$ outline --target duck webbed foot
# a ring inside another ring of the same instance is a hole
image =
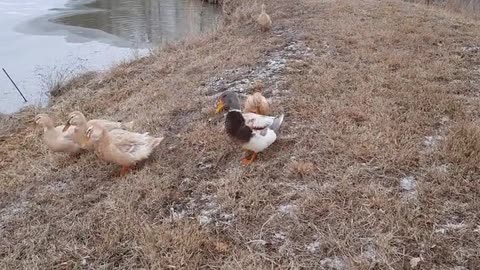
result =
[[[246,166],[250,165],[256,158],[257,157],[257,153],[250,151],[248,152],[251,152],[250,158],[246,157],[242,160],[242,164]]]

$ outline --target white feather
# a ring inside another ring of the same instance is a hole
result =
[[[267,129],[259,130],[253,130],[253,136],[247,143],[242,145],[243,148],[254,152],[257,153],[261,152],[267,148],[276,140],[277,136],[273,130],[266,128]]]

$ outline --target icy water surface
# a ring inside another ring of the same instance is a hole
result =
[[[60,74],[74,74],[91,70],[100,70],[105,69],[120,61],[141,54],[147,53],[149,48],[183,37],[214,29],[220,12],[216,6],[207,4],[200,0],[100,0],[96,1],[34,0],[21,1],[15,0],[0,0],[0,54],[0,66],[6,69],[28,99],[28,104],[46,104],[46,86]],[[0,70],[0,113],[12,113],[26,104],[6,76]]]

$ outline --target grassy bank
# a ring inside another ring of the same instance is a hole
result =
[[[218,31],[167,46],[148,57],[118,65],[106,73],[86,76],[61,92],[47,109],[31,109],[0,119],[0,269],[55,269],[89,268],[154,269],[196,269],[201,268],[248,269],[474,269],[480,265],[480,222],[479,218],[480,172],[480,99],[480,26],[477,21],[423,5],[394,1],[266,0],[275,27],[270,34],[261,33],[255,26],[253,1],[242,1],[242,6],[225,5],[227,17]],[[98,160],[92,153],[74,159],[47,151],[31,121],[36,113],[47,112],[61,122],[72,110],[81,110],[90,118],[98,117],[137,122],[137,130],[167,137],[145,167],[121,178],[116,176],[119,167]],[[264,94],[271,99],[274,112],[286,114],[282,137],[248,168],[239,163],[244,154],[230,142],[222,130],[223,118],[213,114],[215,98],[220,91],[230,88],[248,93],[259,78],[264,82]]]

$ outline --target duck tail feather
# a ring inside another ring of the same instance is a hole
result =
[[[278,136],[279,131],[284,119],[284,114],[280,115],[279,117],[275,118],[271,126],[270,127]]]

